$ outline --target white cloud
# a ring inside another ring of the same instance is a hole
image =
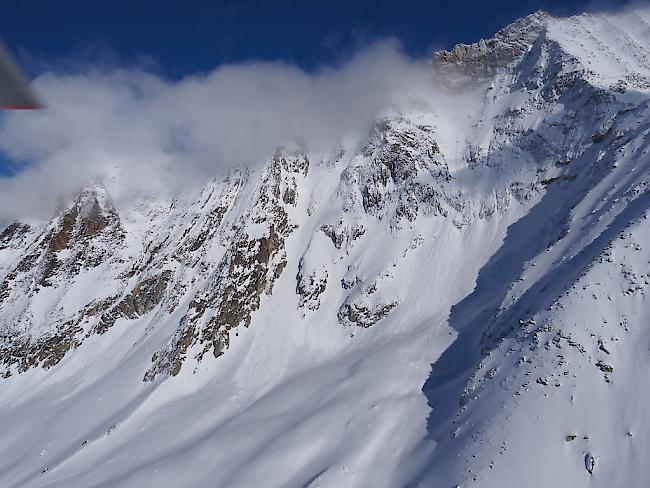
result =
[[[27,166],[16,176],[0,180],[0,220],[43,215],[52,212],[58,204],[91,180],[118,179],[116,199],[125,199],[142,192],[157,191],[179,191],[183,187],[205,181],[221,169],[234,164],[253,164],[270,156],[278,145],[296,144],[310,152],[329,151],[344,142],[365,136],[377,115],[408,94],[414,101],[430,82],[427,63],[407,59],[394,43],[382,42],[365,49],[338,68],[322,68],[312,75],[283,63],[251,63],[223,66],[206,75],[191,76],[175,83],[138,69],[87,70],[72,74],[46,73],[35,80],[36,89],[49,107],[41,111],[6,113],[0,129],[0,148],[10,160],[26,162]]]

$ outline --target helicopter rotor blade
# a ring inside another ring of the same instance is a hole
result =
[[[13,59],[9,51],[0,40],[0,109],[11,109],[15,110],[36,109],[42,106],[38,99],[29,86],[27,79]]]

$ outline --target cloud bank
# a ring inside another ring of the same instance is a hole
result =
[[[140,69],[85,69],[74,74],[46,73],[35,80],[35,88],[49,107],[41,111],[5,113],[0,125],[0,149],[7,159],[23,165],[15,176],[0,180],[0,220],[45,216],[91,180],[108,182],[114,198],[125,199],[150,192],[177,192],[188,186],[200,184],[230,165],[255,164],[270,157],[277,146],[292,145],[313,153],[326,152],[340,145],[362,139],[380,114],[397,104],[422,103],[421,95],[430,88],[429,66],[424,62],[410,59],[402,54],[395,42],[382,42],[366,48],[338,68],[325,67],[311,74],[283,63],[250,63],[222,66],[207,74],[191,76],[179,81],[170,81]]]

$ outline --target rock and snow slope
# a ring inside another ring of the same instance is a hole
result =
[[[650,172],[650,9],[634,12],[555,19],[540,12],[512,24],[490,40],[437,54],[432,70],[436,84],[447,86],[429,111],[394,111],[378,122],[362,147],[335,147],[330,154],[306,154],[284,147],[258,167],[235,170],[182,199],[146,201],[117,209],[102,185],[91,185],[51,223],[10,225],[0,236],[0,485],[5,486],[313,486],[647,486],[650,474],[644,455],[650,448],[649,382],[650,339],[645,293],[650,281],[650,255],[647,248]]]

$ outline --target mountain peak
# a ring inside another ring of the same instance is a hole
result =
[[[439,51],[434,54],[434,64],[461,67],[469,76],[486,76],[492,74],[497,69],[508,65],[530,49],[533,44],[544,31],[551,16],[547,13],[540,10],[515,21],[499,31],[492,37],[488,39],[482,39],[472,44],[458,44],[449,51],[445,50]]]

